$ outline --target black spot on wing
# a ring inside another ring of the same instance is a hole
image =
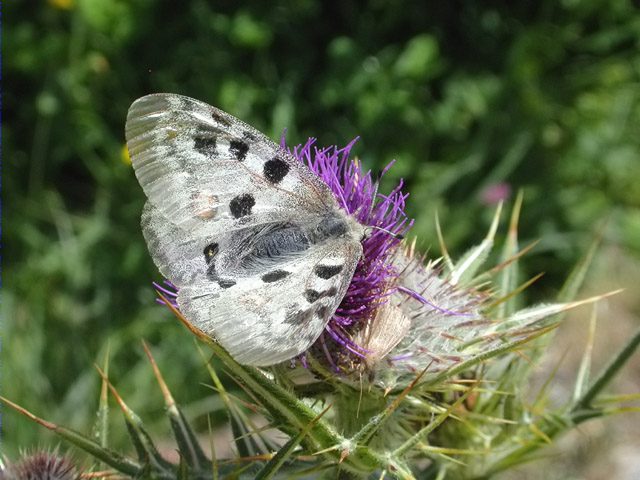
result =
[[[298,310],[294,308],[288,311],[285,317],[284,323],[292,325],[303,325],[308,323],[312,320],[313,312],[310,310]]]
[[[246,132],[243,132],[243,138],[247,139],[249,142],[253,142],[257,140],[257,137],[252,133],[248,131],[244,131]]]
[[[309,303],[313,303],[318,300],[321,296],[321,292],[311,289],[307,289],[304,293],[305,298]]]
[[[219,247],[217,243],[212,243],[205,247],[203,252],[205,257],[205,261],[209,264],[211,263],[213,259],[217,254],[219,250]]]
[[[247,215],[251,214],[252,209],[255,204],[255,200],[253,196],[249,194],[243,194],[233,198],[230,202],[229,207],[232,214],[234,218],[238,219]]]
[[[283,160],[279,157],[274,157],[274,158],[265,162],[263,169],[264,175],[272,184],[278,184],[286,176],[290,169],[290,166]]]
[[[215,155],[216,151],[216,145],[217,141],[215,136],[203,134],[199,134],[194,137],[194,147],[197,152],[208,157]]]
[[[218,282],[219,286],[224,289],[226,289],[236,285],[237,282],[233,280],[229,279],[219,279]]]
[[[218,274],[216,268],[215,262],[211,262],[207,267],[206,276],[209,281],[217,283],[221,288],[226,289],[233,287],[237,283],[235,280],[227,278],[221,278]]]
[[[291,273],[283,270],[275,270],[265,274],[261,277],[262,281],[266,283],[271,283],[275,282],[284,278],[290,274]]]
[[[230,127],[232,126],[231,122],[227,119],[219,112],[215,110],[211,110],[210,114],[211,114],[212,119],[217,123],[225,126],[226,127]]]
[[[309,303],[313,303],[322,298],[334,296],[337,292],[337,289],[334,287],[332,287],[326,291],[320,292],[316,290],[310,289],[305,290],[304,294],[305,298]]]
[[[322,279],[328,279],[340,273],[343,269],[343,265],[317,265],[314,270],[315,274]]]
[[[249,145],[245,142],[240,140],[231,140],[229,146],[229,150],[232,155],[239,161],[243,161],[245,159],[249,149]]]
[[[326,305],[322,305],[316,310],[315,314],[318,318],[325,319],[328,313],[328,308]]]

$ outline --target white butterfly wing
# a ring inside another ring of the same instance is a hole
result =
[[[141,224],[143,234],[152,257],[161,274],[178,287],[192,283],[203,276],[207,268],[203,252],[205,246],[210,244],[211,239],[205,236],[190,234],[166,219],[159,209],[147,201],[142,211]]]
[[[178,296],[178,307],[197,328],[220,342],[238,362],[249,365],[264,366],[272,365],[294,357],[304,352],[315,342],[338,307],[347,290],[361,253],[360,243],[340,241],[336,239],[319,247],[314,247],[303,257],[279,264],[271,271],[259,276],[241,279],[231,288],[224,289],[215,283],[204,280],[181,289]]]
[[[337,203],[326,185],[291,155],[258,131],[224,112],[197,100],[174,94],[152,94],[136,100],[129,109],[125,130],[130,157],[137,177],[150,202],[159,209],[168,220],[186,231],[227,232],[257,224],[286,220],[292,216],[321,212],[329,208],[337,209]]]
[[[313,246],[302,255],[295,255],[260,274],[237,279],[232,288],[222,286],[207,276],[208,267],[204,251],[210,239],[185,234],[183,230],[167,221],[159,210],[148,202],[143,210],[142,229],[150,251],[164,276],[179,285],[178,306],[187,319],[197,328],[218,341],[240,363],[258,366],[272,365],[291,358],[307,350],[319,336],[344,297],[362,252],[361,243],[350,239],[334,238],[320,245]]]
[[[340,210],[328,187],[308,169],[262,134],[227,114],[199,101],[177,95],[159,94],[144,97],[134,102],[129,112],[126,130],[129,150],[137,177],[149,199],[142,214],[142,229],[151,254],[161,273],[179,288],[178,304],[187,319],[197,328],[216,339],[241,363],[262,366],[278,363],[304,352],[318,337],[344,297],[362,252],[361,243],[362,227]]]

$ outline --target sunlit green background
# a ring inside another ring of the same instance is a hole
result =
[[[542,240],[526,259],[524,277],[544,270],[546,277],[529,291],[532,299],[551,296],[607,218],[603,239],[633,264],[640,258],[640,12],[632,1],[571,0],[530,2],[274,1],[49,0],[4,2],[4,89],[3,102],[4,246],[1,393],[46,418],[88,432],[94,419],[100,381],[92,363],[102,362],[109,345],[112,378],[127,400],[162,432],[161,400],[139,342],[146,338],[176,395],[194,418],[215,402],[191,336],[154,302],[150,281],[158,279],[138,227],[143,198],[124,151],[124,121],[130,102],[149,92],[176,92],[217,105],[277,139],[286,127],[288,143],[297,144],[314,135],[320,145],[344,144],[359,135],[355,153],[374,171],[396,158],[383,190],[404,177],[410,195],[409,208],[421,248],[438,253],[433,216],[437,210],[450,252],[456,256],[481,239],[494,208],[486,194],[499,188],[525,192],[520,235],[523,243]],[[54,441],[37,428],[3,407],[2,452]],[[114,421],[113,434],[116,446],[125,429]]]

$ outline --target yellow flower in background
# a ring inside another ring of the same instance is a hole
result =
[[[128,165],[131,165],[131,160],[129,154],[128,149],[126,144],[124,144],[121,150],[121,154],[120,159],[121,157],[122,162]]]
[[[73,8],[75,3],[74,0],[47,0],[48,4],[53,7],[58,9],[65,10],[69,10]]]

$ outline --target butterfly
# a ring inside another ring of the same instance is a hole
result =
[[[364,227],[342,209],[328,186],[290,153],[261,133],[233,116],[198,100],[175,94],[151,94],[136,100],[129,109],[125,129],[128,150],[136,176],[147,198],[141,217],[142,231],[152,258],[162,275],[178,288],[177,304],[181,312],[192,325],[221,344],[239,363],[256,366],[270,366],[292,358],[307,350],[320,336],[345,295],[362,253]]]

